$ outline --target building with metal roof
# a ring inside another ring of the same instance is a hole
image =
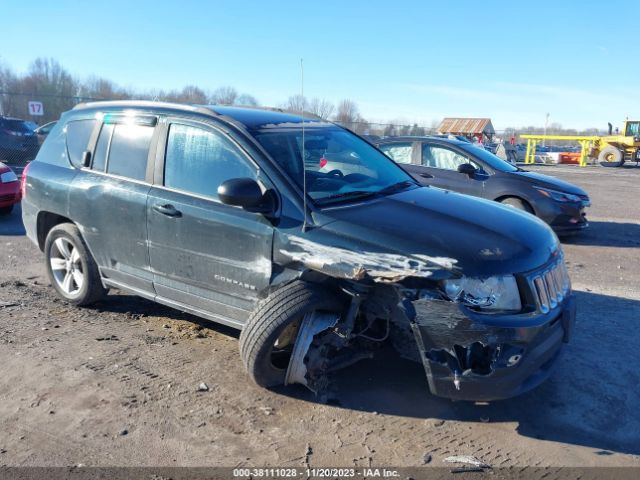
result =
[[[437,131],[442,134],[463,135],[469,137],[473,136],[477,138],[484,137],[490,140],[495,133],[495,130],[489,118],[460,118],[448,117],[443,119]]]

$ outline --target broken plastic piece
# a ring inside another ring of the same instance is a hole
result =
[[[453,382],[456,389],[456,390],[460,390],[461,386],[459,371],[456,370],[454,373],[454,378]]]

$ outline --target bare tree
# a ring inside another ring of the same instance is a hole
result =
[[[71,109],[78,101],[77,95],[78,83],[55,59],[37,58],[30,66],[27,75],[21,79],[20,84],[22,92],[31,96],[30,98],[23,98],[22,102],[24,106],[25,118],[27,117],[27,106],[28,100],[38,100],[42,102],[44,107],[44,114],[38,121],[47,122],[58,118],[61,112]]]
[[[231,105],[235,104],[238,97],[238,93],[236,89],[230,86],[219,87],[219,88],[215,90],[210,98],[211,103],[221,105]]]
[[[107,79],[99,77],[90,77],[89,79],[79,84],[78,91],[78,96],[87,100],[112,100],[127,99],[131,98],[131,93],[115,84],[111,81]]]
[[[411,127],[410,135],[415,136],[424,136],[426,133],[425,128],[423,127],[418,126],[417,123],[413,123],[415,124]]]
[[[335,120],[339,123],[343,124],[349,128],[351,128],[351,124],[358,120],[359,116],[359,111],[356,103],[352,100],[348,99],[343,99],[338,105]]]
[[[295,112],[302,112],[307,111],[308,107],[308,103],[305,97],[300,94],[295,94],[297,95],[290,96],[287,100],[283,106],[287,110]]]
[[[249,94],[245,93],[242,93],[244,94],[239,95],[235,102],[236,105],[245,106],[259,106],[259,103],[257,99],[253,96]]]
[[[193,85],[189,85],[184,87],[178,96],[179,103],[194,104],[208,104],[208,98],[206,94],[202,89],[198,87]]]
[[[333,113],[334,109],[334,105],[330,102],[324,99],[320,99],[314,96],[308,103],[307,108],[309,112],[325,120],[329,119]]]

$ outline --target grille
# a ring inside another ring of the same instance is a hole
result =
[[[571,286],[569,275],[566,267],[562,258],[547,268],[532,275],[530,279],[538,306],[543,313],[545,313],[554,308],[561,303],[570,290]]]
[[[8,194],[6,195],[0,195],[0,202],[2,202],[14,200],[15,196],[15,194]]]

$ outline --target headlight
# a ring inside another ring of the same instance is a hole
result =
[[[18,178],[13,171],[8,171],[1,174],[0,175],[0,183],[9,183],[13,182],[18,181]]]
[[[536,190],[545,196],[559,202],[581,202],[582,199],[577,195],[567,193],[553,190],[540,187],[536,187]]]
[[[449,299],[453,301],[458,301],[467,306],[476,308],[480,310],[500,310],[519,311],[522,307],[519,291],[515,277],[512,275],[491,277],[486,279],[468,278],[464,277],[460,279],[445,280],[442,284],[444,292]]]

